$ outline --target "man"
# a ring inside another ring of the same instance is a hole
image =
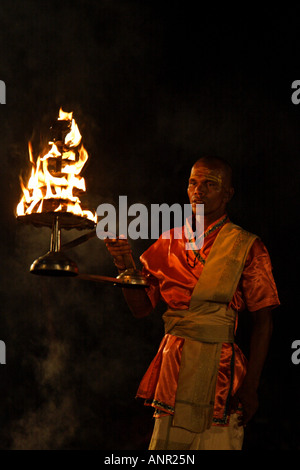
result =
[[[141,382],[137,396],[145,399],[145,403],[155,407],[155,424],[149,450],[209,450],[242,449],[243,429],[256,412],[258,406],[257,389],[268,349],[272,330],[272,310],[279,302],[268,252],[260,239],[230,222],[226,208],[234,193],[231,170],[228,163],[217,157],[205,157],[198,160],[192,168],[188,185],[188,196],[195,217],[197,204],[204,204],[204,242],[201,249],[194,239],[194,250],[186,250],[186,237],[175,237],[182,228],[171,229],[168,240],[160,237],[140,258],[150,285],[146,290],[124,289],[124,296],[135,317],[142,317],[149,314],[161,298],[169,307],[164,314],[165,334],[158,352]],[[238,314],[246,308],[251,312],[253,322],[248,363],[234,340]],[[126,268],[123,261],[123,255],[131,251],[129,245],[125,240],[106,240],[107,246],[120,272]]]

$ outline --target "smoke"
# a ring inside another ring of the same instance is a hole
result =
[[[160,324],[159,316],[152,322],[148,320],[138,322],[132,317],[119,288],[70,278],[35,276],[28,271],[33,260],[49,251],[50,229],[19,224],[16,230],[13,251],[6,255],[2,276],[1,292],[4,304],[2,319],[6,321],[2,329],[7,349],[7,368],[11,379],[1,388],[9,415],[7,425],[2,428],[6,435],[7,449],[36,449],[111,448],[116,439],[112,421],[118,420],[118,430],[123,429],[128,414],[136,413],[135,395],[139,382],[155,351],[162,331],[154,331]],[[117,272],[103,242],[96,237],[66,253],[77,263],[80,272],[115,276]],[[136,439],[144,446],[143,436],[137,436],[142,413],[135,418],[136,428],[132,430],[132,437],[124,432],[118,441],[120,446],[130,447],[128,440]],[[77,230],[61,231],[64,242],[82,235]],[[13,289],[8,272],[13,273],[14,279]],[[149,426],[152,420],[148,417]]]
[[[66,387],[65,378],[68,374],[67,365],[67,359],[69,354],[67,345],[59,341],[55,341],[48,344],[48,353],[47,357],[43,362],[35,364],[40,391],[40,399],[42,402],[36,409],[25,411],[24,415],[18,420],[11,424],[11,450],[35,450],[60,449],[65,448],[73,437],[80,424],[76,411],[76,402],[72,390]]]

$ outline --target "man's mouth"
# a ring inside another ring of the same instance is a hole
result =
[[[195,204],[204,204],[204,200],[202,199],[192,199],[192,203]]]

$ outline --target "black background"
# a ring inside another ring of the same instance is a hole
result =
[[[41,150],[50,124],[57,118],[59,108],[73,112],[90,157],[83,174],[87,184],[86,203],[94,211],[102,201],[117,205],[119,195],[128,195],[128,203],[187,203],[186,188],[190,167],[199,156],[210,153],[226,157],[234,167],[236,194],[229,211],[232,220],[260,236],[270,252],[281,305],[274,313],[275,330],[260,389],[261,405],[256,416],[246,430],[245,449],[299,450],[299,366],[291,364],[292,342],[299,337],[297,292],[299,143],[300,108],[291,101],[291,83],[299,77],[299,37],[298,12],[295,8],[243,6],[230,10],[225,6],[205,7],[194,2],[140,2],[136,0],[63,1],[2,0],[0,20],[0,79],[6,83],[6,104],[0,107],[1,177],[1,294],[0,339],[6,343],[7,363],[0,366],[0,445],[2,449],[60,449],[143,450],[147,448],[153,424],[152,411],[134,399],[138,384],[156,351],[163,333],[160,305],[149,318],[135,320],[131,315],[118,288],[74,279],[43,278],[29,274],[30,263],[49,249],[50,229],[17,224],[14,211],[20,197],[19,175],[28,172],[27,142],[33,140],[35,155]],[[82,271],[115,276],[116,271],[102,241],[96,238],[69,252]],[[247,350],[249,318],[246,311],[241,319],[240,340]],[[137,240],[132,242],[135,261],[152,241]],[[75,231],[63,233],[64,241],[80,235]]]

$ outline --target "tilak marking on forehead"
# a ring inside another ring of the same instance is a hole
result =
[[[194,174],[194,176],[203,176],[211,181],[216,182],[220,185],[222,185],[223,181],[221,174],[217,173],[215,170],[211,170],[203,168],[196,168],[192,168],[190,178],[192,178]]]

